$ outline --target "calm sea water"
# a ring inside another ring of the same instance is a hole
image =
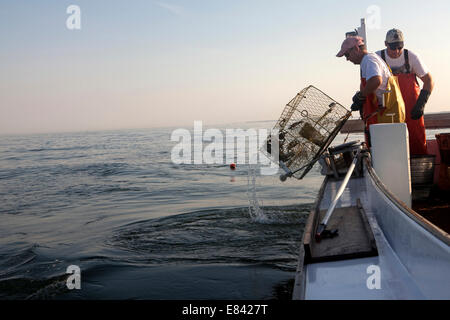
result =
[[[226,165],[176,165],[171,160],[171,149],[178,143],[169,141],[173,129],[155,129],[28,135],[0,137],[0,299],[289,299],[297,262],[297,253],[305,222],[322,180],[317,167],[303,180],[290,180],[282,184],[277,176],[256,176],[254,186],[246,165],[239,165],[234,172]],[[68,290],[66,268],[75,264],[81,268],[81,290]],[[227,128],[271,128],[275,122],[229,124]],[[257,216],[249,214],[255,211],[255,203],[262,207]]]

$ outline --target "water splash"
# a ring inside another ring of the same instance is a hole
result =
[[[259,201],[257,197],[256,186],[256,168],[249,164],[247,182],[248,182],[247,191],[249,202],[249,214],[252,220],[259,223],[265,223],[272,222],[268,215],[266,215],[264,211],[259,204]]]

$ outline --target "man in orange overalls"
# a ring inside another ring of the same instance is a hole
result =
[[[392,29],[387,32],[385,43],[387,49],[376,52],[390,67],[393,73],[398,79],[403,99],[405,103],[406,121],[409,133],[410,155],[420,155],[427,154],[426,138],[423,114],[425,105],[434,87],[432,76],[416,54],[404,48],[404,38],[402,32],[397,29]],[[423,82],[423,88],[421,91],[416,77],[419,77]]]

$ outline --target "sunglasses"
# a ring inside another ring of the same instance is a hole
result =
[[[393,43],[392,44],[388,44],[388,46],[391,50],[395,50],[394,51],[398,49],[398,50],[402,50],[403,48],[403,44]]]

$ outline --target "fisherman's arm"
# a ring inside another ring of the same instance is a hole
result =
[[[352,111],[361,111],[363,106],[364,102],[369,94],[375,93],[378,88],[382,83],[382,79],[381,76],[373,76],[366,82],[366,86],[360,91],[359,91],[354,95],[352,99],[353,101],[351,108]]]
[[[423,84],[423,90],[426,90],[431,93],[434,87],[434,81],[430,73],[428,73],[419,79],[421,79],[422,80]]]
[[[363,97],[367,97],[370,94],[375,93],[375,92],[379,87],[382,83],[382,79],[381,76],[374,76],[367,81],[366,85],[362,91],[361,90],[361,94]]]

